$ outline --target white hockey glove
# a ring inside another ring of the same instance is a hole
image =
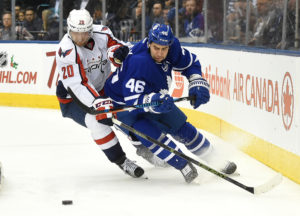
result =
[[[98,110],[102,110],[111,109],[113,108],[112,100],[108,99],[98,98],[96,98],[93,103],[92,105],[94,109]],[[96,116],[96,120],[98,120],[98,122],[106,125],[111,126],[113,125],[112,121],[111,117],[112,119],[113,114],[111,113],[105,113],[101,114],[97,114]]]
[[[209,94],[210,89],[210,85],[209,84],[201,75],[198,74],[194,74],[189,77],[189,96],[194,96],[195,98],[195,99],[190,101],[190,102],[194,109],[198,108],[201,104],[204,104],[208,102],[210,98],[210,92]]]

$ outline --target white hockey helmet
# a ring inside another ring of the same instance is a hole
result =
[[[68,33],[69,35],[70,31],[75,32],[88,32],[91,34],[92,34],[93,24],[93,20],[89,13],[86,9],[82,9],[78,10],[74,9],[69,13],[68,19],[67,17]]]

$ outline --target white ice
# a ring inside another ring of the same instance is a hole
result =
[[[208,215],[237,216],[267,216],[300,215],[300,186],[285,177],[281,184],[267,193],[259,195],[254,195],[200,168],[197,182],[186,185],[179,171],[169,168],[155,168],[134,153],[134,149],[122,134],[117,133],[121,138],[121,143],[129,158],[136,160],[145,170],[148,179],[134,179],[125,174],[116,166],[110,163],[91,138],[88,130],[76,124],[72,120],[63,118],[58,110],[0,107],[0,160],[3,166],[4,180],[0,194],[0,216],[18,216],[22,215],[39,216],[106,216],[110,215],[127,216],[153,216],[157,215],[180,216]],[[208,138],[231,159],[237,162],[240,176],[233,176],[233,178],[249,186],[254,186],[264,183],[276,173],[272,170],[211,134],[205,133]],[[62,205],[62,200],[73,200],[73,205]]]

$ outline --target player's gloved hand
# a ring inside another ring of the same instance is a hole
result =
[[[94,109],[98,110],[102,110],[111,109],[113,108],[112,100],[108,99],[98,98],[96,98],[93,103],[92,105]],[[98,120],[98,122],[106,125],[111,126],[113,125],[112,118],[112,113],[106,113],[108,112],[101,114],[97,114],[96,116],[96,120]]]
[[[210,87],[209,83],[203,78],[198,74],[193,74],[189,79],[189,96],[194,96],[194,100],[190,100],[190,102],[194,109],[198,108],[201,104],[204,104],[208,102],[210,98],[210,92],[209,94]]]
[[[120,66],[127,56],[129,52],[129,50],[128,46],[122,46],[117,45],[110,47],[107,52],[108,52],[108,56],[110,61],[112,62],[114,66],[119,67],[121,67]]]
[[[154,93],[150,93],[152,94],[147,95],[147,102],[159,101],[159,105],[155,106],[152,106],[147,109],[146,107],[145,111],[147,111],[158,114],[161,113],[165,113],[169,112],[173,109],[174,105],[174,102],[172,97],[168,94]]]
[[[115,50],[113,56],[116,63],[120,64],[124,61],[127,56],[129,52],[129,48],[126,46],[120,46],[119,48]]]

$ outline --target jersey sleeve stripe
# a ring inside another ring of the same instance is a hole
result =
[[[88,83],[88,79],[85,72],[83,65],[80,58],[79,54],[77,52],[77,56],[76,59],[78,66],[79,64],[79,69],[80,75],[82,79],[82,80],[81,84],[85,86],[88,90],[95,98],[100,96],[99,95],[98,92],[94,90],[95,89],[91,87]]]
[[[190,56],[190,61],[188,65],[187,66],[183,68],[179,68],[173,67],[173,70],[180,71],[182,71],[190,67],[192,64],[194,60],[192,54],[190,53],[189,52]]]
[[[108,48],[115,45],[119,45],[123,46],[125,44],[122,43],[120,43],[122,42],[118,40],[112,36],[108,34],[107,35],[108,39],[107,46]]]
[[[129,96],[124,98],[125,101],[127,101],[139,98],[140,96],[140,94],[135,95]]]
[[[114,103],[121,105],[126,105],[126,103],[119,101],[117,101],[113,100]]]

